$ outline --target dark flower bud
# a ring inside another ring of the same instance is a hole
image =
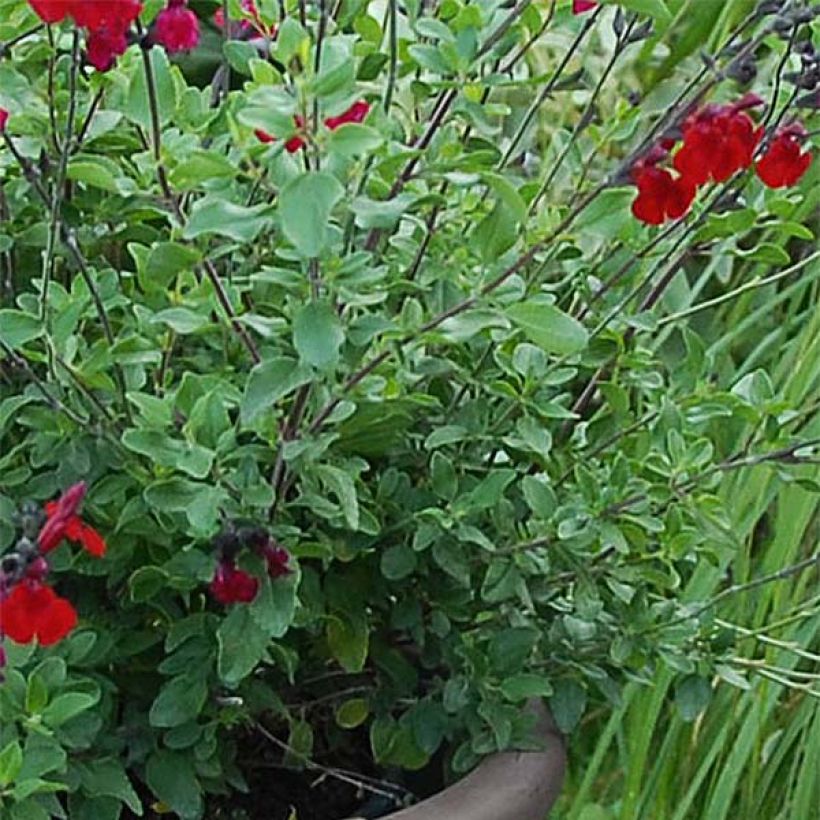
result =
[[[650,19],[644,23],[632,32],[628,39],[628,43],[634,43],[642,41],[651,36],[654,30],[654,21]]]
[[[757,68],[753,58],[749,57],[738,61],[734,61],[729,67],[727,72],[728,76],[735,80],[739,83],[744,85],[752,82],[757,74]]]
[[[242,548],[242,544],[236,532],[230,524],[228,527],[216,536],[213,540],[212,544],[219,557],[228,561],[232,561]]]
[[[248,526],[240,528],[237,532],[237,535],[241,543],[246,547],[253,549],[260,549],[267,545],[270,540],[269,534],[263,527],[257,526]]]
[[[613,23],[613,30],[618,38],[622,36],[626,27],[626,19],[622,9],[618,6]]]
[[[7,576],[14,576],[19,571],[21,564],[20,556],[16,553],[12,552],[4,556],[0,560],[0,571]]]
[[[779,12],[784,3],[784,0],[764,0],[757,6],[757,14],[760,16],[765,16]]]
[[[795,24],[791,17],[785,16],[778,16],[772,24],[773,30],[782,35],[790,34]]]
[[[797,84],[799,88],[810,91],[820,85],[820,66],[813,66],[812,68],[804,72],[798,79]]]
[[[798,108],[810,110],[820,110],[820,91],[816,91],[802,96],[797,99],[795,103]]]

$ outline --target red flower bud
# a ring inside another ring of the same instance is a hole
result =
[[[810,151],[804,152],[800,149],[807,133],[801,124],[795,123],[779,130],[756,166],[756,173],[763,183],[771,188],[789,187],[796,184],[808,169],[814,159]]]
[[[187,8],[186,0],[168,0],[168,5],[159,14],[154,22],[153,37],[154,41],[160,44],[171,54],[192,50],[198,45],[200,37],[199,22],[194,12]]]
[[[226,605],[234,603],[250,603],[255,599],[259,586],[258,580],[246,572],[237,568],[231,561],[221,561],[218,565],[213,579],[209,587],[211,593],[218,602]]]

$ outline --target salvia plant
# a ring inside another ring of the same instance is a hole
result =
[[[800,472],[819,444],[805,432],[814,411],[777,396],[755,350],[713,345],[720,306],[743,303],[765,333],[779,322],[780,294],[820,273],[815,241],[820,7],[809,1],[533,0],[226,0],[0,0],[0,666],[0,814],[14,820],[115,818],[157,811],[185,818],[216,817],[265,760],[274,778],[300,768],[387,798],[387,810],[411,798],[404,773],[438,763],[457,775],[497,749],[533,748],[525,701],[545,697],[561,729],[570,734],[589,711],[617,706],[624,683],[649,685],[658,669],[675,673],[677,708],[690,721],[707,708],[714,685],[748,685],[730,661],[738,643],[713,622],[722,595],[744,595],[812,568],[814,556],[697,601],[681,594],[699,564],[725,567],[737,546],[731,511],[714,489],[727,472],[751,466],[815,488]],[[370,762],[356,778],[339,765],[352,745]],[[356,810],[348,794],[335,817]]]

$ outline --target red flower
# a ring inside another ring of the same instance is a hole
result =
[[[365,101],[358,101],[343,113],[335,117],[330,117],[324,120],[326,127],[333,130],[344,124],[351,123],[359,123],[363,122],[370,110],[370,105]]]
[[[266,562],[268,574],[271,579],[276,579],[287,575],[292,572],[288,565],[290,556],[287,550],[279,546],[273,544],[269,544],[263,548],[263,556]]]
[[[72,8],[75,4],[77,0],[29,0],[29,4],[42,21],[46,23],[55,23],[63,21],[68,16],[72,13]]]
[[[638,188],[638,195],[632,205],[632,211],[635,217],[649,225],[660,225],[668,219],[676,219],[685,215],[694,200],[696,189],[693,183],[684,177],[675,177],[668,170],[657,168],[654,162],[638,162],[632,172],[633,179]]]
[[[160,12],[155,21],[153,36],[154,40],[161,45],[171,54],[192,50],[198,45],[200,37],[199,22],[194,12],[187,8],[186,0],[168,0],[168,6]]]
[[[306,143],[303,137],[296,135],[288,140],[285,144],[285,149],[290,153],[294,153],[304,147]],[[255,134],[260,141],[264,143],[273,143],[277,138],[260,129],[256,129]],[[297,114],[293,116],[295,124],[298,129],[303,129],[305,121],[303,117]]]
[[[9,117],[9,113],[5,108],[0,107],[0,132],[3,132],[5,130]]]
[[[80,543],[92,556],[101,557],[106,553],[106,544],[102,536],[93,528],[85,524],[76,513],[86,493],[86,485],[84,481],[72,486],[56,501],[47,503],[44,508],[48,518],[38,537],[38,542],[41,552],[46,553],[53,549],[65,538]]]
[[[114,66],[117,57],[125,53],[128,43],[125,31],[106,27],[90,31],[86,44],[86,56],[89,64],[99,71],[104,72],[109,70]]]
[[[138,0],[75,0],[71,5],[71,14],[77,25],[87,28],[89,32],[94,33],[104,29],[109,31],[111,37],[121,34],[124,38],[125,33],[136,20],[142,9],[142,3]]]
[[[358,101],[341,114],[335,117],[329,117],[324,120],[325,127],[334,130],[345,123],[361,123],[366,117],[370,110],[370,105],[365,101]],[[285,149],[290,153],[294,153],[306,145],[305,139],[301,136],[297,135],[290,138],[285,144]],[[276,138],[260,129],[256,129],[255,134],[259,140],[265,143],[275,142]],[[305,124],[304,118],[299,115],[294,115],[294,121],[298,129],[303,129]]]
[[[77,614],[70,602],[56,594],[52,588],[38,580],[24,580],[16,585],[8,596],[0,601],[0,623],[5,634],[18,643],[28,643],[36,638],[41,646],[48,646],[56,643],[70,633],[77,623]]]
[[[595,8],[598,4],[593,0],[573,0],[572,10],[574,15],[582,14]]]
[[[232,561],[223,560],[218,563],[214,577],[209,586],[210,592],[218,602],[226,605],[234,603],[249,603],[253,601],[258,591],[259,585],[258,580],[245,571],[238,569]]]
[[[801,146],[807,133],[799,122],[780,128],[756,166],[757,175],[767,186],[773,188],[788,187],[797,183],[812,163],[813,157],[810,151],[801,152]]]
[[[673,166],[694,185],[699,186],[711,181],[721,183],[738,171],[751,166],[755,149],[762,136],[762,129],[756,129],[753,122],[743,109],[759,104],[759,98],[749,95],[733,105],[720,106],[708,105],[688,117],[683,126],[683,146],[674,157]]]

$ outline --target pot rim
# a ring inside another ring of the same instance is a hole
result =
[[[500,752],[487,757],[470,773],[438,794],[413,806],[385,816],[381,820],[544,820],[560,793],[564,778],[567,758],[564,738],[543,701],[529,701],[527,708],[538,716],[533,737],[542,744],[541,750],[524,752]]]

